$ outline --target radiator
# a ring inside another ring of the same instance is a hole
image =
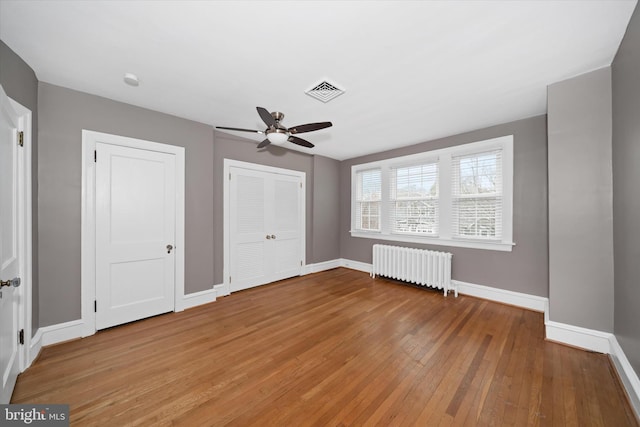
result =
[[[422,286],[426,286],[443,289],[445,297],[451,289],[457,298],[457,286],[453,286],[451,280],[451,267],[452,253],[376,244],[373,247],[373,263],[371,277],[381,276],[416,284]]]

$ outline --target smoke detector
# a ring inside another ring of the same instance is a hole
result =
[[[137,76],[135,74],[131,73],[125,73],[123,79],[126,84],[136,87],[139,86],[139,80]]]
[[[322,80],[306,91],[304,92],[308,95],[324,103],[328,102],[346,92],[344,89],[339,88],[337,84],[330,82],[326,80]]]

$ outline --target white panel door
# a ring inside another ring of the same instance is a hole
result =
[[[230,167],[229,245],[230,291],[232,292],[272,282],[301,274],[302,264],[303,203],[300,177],[234,167]]]
[[[18,202],[18,148],[17,137],[19,118],[10,105],[9,100],[0,86],[0,280],[8,281],[19,276],[20,270],[20,246],[18,224],[19,219]],[[18,338],[19,324],[20,288],[9,285],[0,287],[0,404],[9,403],[19,370]]]
[[[103,143],[96,143],[96,329],[101,329],[171,311],[174,307],[175,275],[175,217],[176,213],[175,170],[175,155]]]

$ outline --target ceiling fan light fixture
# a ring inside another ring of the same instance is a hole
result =
[[[272,144],[277,145],[282,145],[287,141],[289,136],[287,133],[279,132],[272,132],[267,135],[267,138]]]

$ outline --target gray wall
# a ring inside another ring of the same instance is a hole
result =
[[[212,264],[213,254],[213,132],[210,126],[41,82],[39,88],[39,178],[40,182],[39,223],[39,273],[41,278],[40,295],[40,326],[47,326],[81,318],[80,274],[81,200],[81,130],[86,129],[186,147],[186,204],[185,293],[191,293],[210,288],[215,284]]]
[[[611,69],[608,67],[548,86],[548,159],[549,181],[549,260],[550,320],[602,331],[613,332],[614,309],[613,292],[613,233],[611,143],[612,124],[611,85]]]
[[[223,281],[223,159],[227,158],[306,172],[307,197],[306,252],[307,263],[339,258],[337,190],[338,186],[338,161],[275,147],[257,151],[255,141],[216,132],[209,126],[41,82],[39,87],[40,135],[43,147],[40,151],[40,275],[47,278],[40,296],[41,327],[80,318],[80,260],[81,130],[85,129],[143,139],[186,147],[186,231],[185,282],[186,294],[210,288]],[[315,193],[321,198],[315,202]],[[321,219],[313,221],[314,214]]]
[[[39,308],[38,304],[39,298],[38,257],[38,131],[38,80],[33,70],[0,39],[0,83],[8,96],[30,110],[32,114],[32,133],[31,137],[32,149],[32,269],[32,334],[36,333],[39,326]]]
[[[321,156],[313,156],[313,210],[310,218],[313,224],[312,234],[313,248],[313,256],[310,262],[317,263],[336,259],[340,257],[340,229],[339,225],[340,213],[339,199],[340,185],[340,161]]]
[[[457,280],[540,296],[548,297],[547,192],[547,157],[546,116],[543,115],[406,147],[344,161],[340,165],[341,186],[340,197],[340,234],[341,258],[371,263],[373,244],[391,242],[351,237],[349,233],[350,225],[351,165],[358,164],[478,141],[511,134],[514,134],[514,198],[513,237],[516,244],[510,252],[401,243],[405,246],[442,250],[453,253],[452,276]]]
[[[640,323],[639,319],[640,307],[640,229],[638,221],[640,217],[640,120],[640,86],[638,78],[640,74],[640,11],[637,6],[612,66],[613,118],[613,195],[615,287],[614,292],[615,309],[614,330],[617,339],[636,373],[640,375]]]

